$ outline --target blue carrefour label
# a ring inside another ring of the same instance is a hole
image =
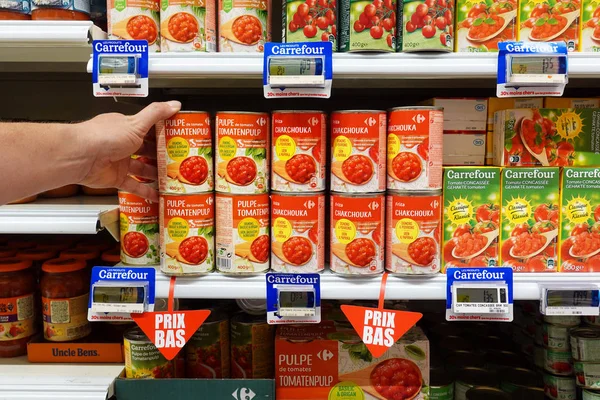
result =
[[[513,272],[512,268],[493,267],[495,268],[448,268],[446,272],[447,278],[447,307],[449,310],[452,306],[452,287],[456,282],[465,283],[465,282],[472,283],[504,283],[507,285],[508,293],[508,303],[513,304]]]

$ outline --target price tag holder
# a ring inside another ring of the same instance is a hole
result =
[[[446,271],[447,281],[446,317],[448,321],[460,321],[483,320],[509,322],[513,321],[513,272],[511,268],[497,268],[450,268]]]
[[[504,97],[562,96],[565,87],[568,82],[568,48],[566,43],[562,42],[499,42],[497,85],[497,97]]]
[[[283,324],[314,323],[319,323],[321,319],[320,288],[320,274],[288,274],[270,273],[266,275],[267,296],[267,322],[272,325]]]
[[[585,316],[600,316],[600,308],[599,291],[598,286],[589,284],[581,284],[579,285],[540,285],[541,292],[540,307],[540,311],[543,315],[554,316],[574,315]]]
[[[155,280],[156,270],[152,268],[141,268],[107,267],[97,266],[92,269],[90,285],[90,295],[88,305],[88,320],[92,322],[103,321],[132,321],[131,314],[153,311],[155,303]]]
[[[95,40],[93,43],[92,66],[93,91],[95,97],[148,97],[148,42],[144,40]]]
[[[264,94],[266,98],[329,98],[331,93],[332,79],[332,42],[307,42],[305,43],[266,43],[264,51],[263,80]]]

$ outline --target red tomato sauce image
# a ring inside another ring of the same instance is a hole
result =
[[[315,175],[316,171],[316,165],[314,160],[311,156],[303,154],[297,154],[287,161],[285,167],[288,174],[293,180],[299,183],[305,183],[309,182],[311,178]]]
[[[260,40],[262,35],[262,26],[260,21],[256,17],[249,15],[243,15],[234,21],[232,29],[235,36],[238,39],[242,42],[248,45],[254,44]]]
[[[373,175],[373,165],[371,160],[367,157],[363,155],[352,155],[342,163],[342,170],[346,178],[351,182],[355,184],[360,185],[365,183],[369,181]]]
[[[479,252],[487,245],[488,239],[484,236],[480,234],[476,233],[465,233],[456,238],[456,246],[454,250],[454,254],[459,257],[468,257],[474,254]]]
[[[427,237],[421,237],[412,242],[408,247],[408,253],[411,258],[416,262],[421,265],[429,265],[434,259],[438,253],[438,246],[434,239]]]
[[[593,252],[597,251],[600,247],[600,233],[596,232],[583,232],[573,237],[574,241],[573,245],[570,250],[570,253],[575,256],[585,256]]]
[[[181,176],[191,183],[198,185],[204,183],[208,177],[209,169],[207,161],[203,157],[197,156],[187,157],[181,164],[180,167],[180,172]]]
[[[536,233],[532,233],[526,232],[520,234],[514,238],[514,244],[512,252],[515,256],[521,257],[525,257],[530,255],[534,253],[543,248],[547,241],[545,237]]]
[[[535,24],[532,30],[531,36],[535,38],[542,39],[550,37],[556,34],[561,31],[565,27],[567,23],[567,19],[560,15],[553,15],[551,19],[547,20],[541,25]]]
[[[379,394],[388,400],[402,400],[414,398],[420,391],[422,384],[422,378],[418,366],[411,361],[405,359],[393,358],[382,362],[375,367],[371,373],[371,384]]]
[[[505,21],[504,18],[494,14],[490,14],[487,18],[482,18],[481,24],[477,25],[472,25],[469,31],[469,37],[476,39],[482,39],[492,35],[500,30],[503,26]]]
[[[130,19],[127,25],[127,31],[132,38],[136,40],[147,40],[149,44],[153,44],[157,39],[158,34],[158,30],[156,24],[150,17],[143,15],[139,15]]]
[[[250,184],[255,179],[257,174],[257,170],[255,162],[251,158],[242,156],[240,157],[236,157],[229,161],[227,165],[227,173],[232,180],[237,184],[243,186]]]
[[[268,235],[261,235],[253,241],[251,245],[250,250],[252,254],[258,261],[262,262],[266,262],[270,254],[270,239]]]
[[[393,171],[396,176],[403,182],[409,182],[414,180],[418,178],[422,171],[422,164],[420,158],[416,154],[408,152],[401,152],[393,159],[392,164]]]
[[[312,246],[309,240],[303,237],[298,236],[294,236],[283,243],[282,249],[285,256],[291,263],[297,265],[301,265],[305,263],[309,260],[312,255]]]
[[[128,232],[124,237],[123,247],[126,253],[134,258],[138,258],[142,256],[147,252],[148,248],[148,241],[145,235],[139,232]]]
[[[180,42],[189,42],[193,40],[197,36],[199,31],[197,19],[193,15],[186,12],[175,13],[169,20],[168,25],[169,32],[173,38]]]
[[[350,261],[356,265],[361,267],[365,267],[370,264],[375,257],[376,253],[375,245],[373,241],[368,239],[362,238],[354,239],[354,240],[347,244],[345,251],[347,256]]]
[[[205,238],[198,236],[192,236],[182,241],[179,247],[179,253],[185,260],[191,264],[196,265],[202,263],[206,258],[208,254],[208,244]]]

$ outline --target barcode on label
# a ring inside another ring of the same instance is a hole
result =
[[[51,309],[50,312],[51,318],[51,322],[56,324],[61,323],[66,323],[70,322],[69,304],[69,300],[61,300],[59,301],[51,301],[50,304]]]
[[[232,260],[227,258],[218,258],[216,259],[217,263],[217,268],[220,270],[231,270],[232,268]]]

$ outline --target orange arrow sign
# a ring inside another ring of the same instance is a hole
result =
[[[378,308],[374,308],[346,305],[340,307],[364,343],[375,358],[379,358],[390,348],[422,318],[422,314],[414,312],[390,310],[383,309],[385,291],[385,287],[388,274],[384,273],[382,281]]]

